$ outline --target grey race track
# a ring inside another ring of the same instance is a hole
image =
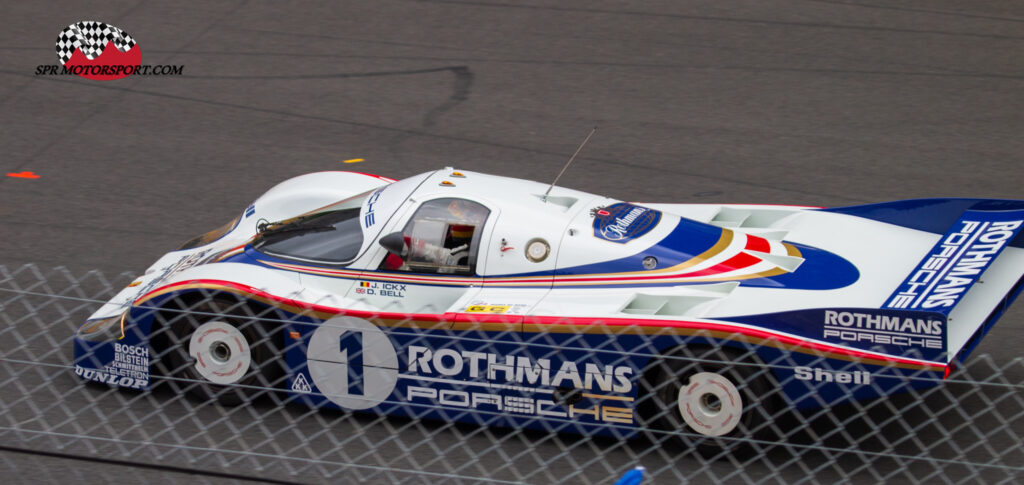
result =
[[[742,202],[832,206],[931,196],[1024,198],[1024,3],[977,0],[935,1],[726,0],[680,1],[386,0],[289,4],[264,1],[184,2],[5,2],[0,5],[0,173],[34,171],[40,179],[0,178],[0,265],[33,263],[109,273],[138,272],[182,241],[231,219],[270,186],[292,176],[313,171],[354,169],[399,178],[445,166],[550,181],[593,125],[600,128],[560,185],[633,201]],[[145,64],[184,64],[184,75],[97,82],[69,76],[34,76],[37,65],[58,63],[53,44],[61,29],[78,20],[102,20],[126,29],[139,43]],[[978,350],[1003,362],[1017,356],[1024,345],[1024,305],[1018,303]]]

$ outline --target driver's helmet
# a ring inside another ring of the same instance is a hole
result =
[[[449,227],[449,236],[454,240],[469,240],[472,238],[475,228],[473,225],[457,224],[451,224]]]

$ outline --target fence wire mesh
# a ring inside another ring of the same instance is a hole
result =
[[[531,327],[516,320],[447,318],[430,308],[414,314],[338,310],[338,300],[307,301],[300,295],[275,296],[250,288],[228,289],[198,282],[141,303],[121,320],[84,322],[133,280],[132,276],[27,267],[0,267],[0,431],[3,467],[18,473],[43,455],[71,461],[60,469],[80,470],[78,463],[94,461],[110,481],[140,467],[200,474],[203,482],[229,478],[275,482],[452,483],[610,483],[637,464],[646,467],[646,483],[963,483],[1018,483],[1024,476],[1024,361],[997,362],[989,356],[975,356],[944,380],[941,372],[850,359],[840,367],[825,355],[795,354],[785,342],[706,330],[685,335],[608,322],[569,329],[558,320]],[[36,476],[47,481],[74,479],[73,472]],[[76,342],[74,336],[92,325],[91,334]]]

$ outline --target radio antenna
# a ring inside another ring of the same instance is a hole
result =
[[[544,195],[544,200],[546,201],[549,194],[557,182],[567,169],[572,162],[592,136],[596,131],[596,125],[579,146],[574,153],[563,167],[552,183],[547,190]]]

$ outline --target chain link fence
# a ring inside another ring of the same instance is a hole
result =
[[[106,481],[147,473],[189,473],[190,480],[289,483],[611,483],[634,466],[646,467],[646,483],[963,483],[1015,483],[1024,479],[1024,361],[997,362],[988,356],[975,356],[945,379],[940,373],[881,367],[854,360],[842,368],[828,367],[824,357],[765,351],[779,343],[702,331],[685,337],[638,333],[628,325],[590,325],[586,331],[560,332],[559,321],[532,330],[518,324],[428,318],[435,310],[405,315],[331,311],[331,301],[301,302],[297,295],[274,299],[252,288],[233,292],[200,284],[147,301],[125,317],[121,344],[73,338],[92,313],[132,281],[134,276],[27,267],[0,267],[0,459],[7,470],[24,470],[42,456],[68,461],[68,471],[91,462]],[[875,397],[852,399],[849,393],[817,392],[816,379],[839,381]],[[726,387],[685,400],[686,387]],[[97,336],[122,326],[90,321]],[[45,482],[75,479],[67,474],[36,475]],[[696,406],[705,416],[686,418],[683,404]],[[678,339],[677,345],[652,344],[661,337]],[[795,400],[792,389],[808,389]]]

